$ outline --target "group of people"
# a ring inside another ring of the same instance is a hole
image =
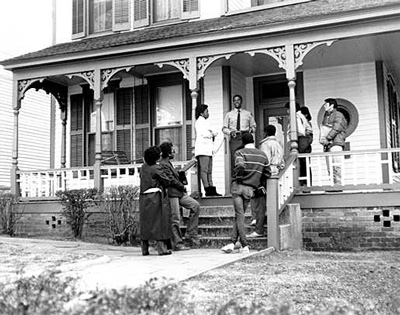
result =
[[[187,194],[185,187],[180,178],[179,173],[174,167],[171,162],[174,157],[174,151],[172,142],[164,142],[157,146],[153,146],[145,150],[144,155],[144,163],[141,169],[140,178],[140,193],[139,200],[140,228],[142,255],[149,255],[149,241],[154,240],[157,244],[156,248],[159,255],[168,255],[172,253],[171,250],[186,250],[198,246],[198,223],[200,211],[200,206],[198,202]],[[190,210],[186,233],[184,242],[181,232],[180,225],[180,206]]]
[[[221,249],[228,254],[236,249],[242,252],[249,252],[247,238],[263,236],[266,204],[266,180],[284,168],[283,148],[276,136],[276,126],[267,124],[264,129],[264,137],[260,142],[259,149],[255,147],[255,138],[256,122],[250,111],[242,108],[243,98],[236,94],[233,98],[234,108],[225,115],[222,132],[229,137],[229,148],[231,155],[231,191],[235,214],[234,226],[230,243]],[[144,153],[144,164],[141,171],[140,198],[140,224],[143,255],[149,255],[149,240],[156,240],[159,255],[170,255],[172,250],[184,250],[198,245],[198,225],[200,206],[198,202],[187,194],[178,172],[170,162],[175,156],[172,142],[165,142],[158,146],[149,147]],[[195,154],[198,164],[199,174],[206,196],[220,196],[213,183],[212,175],[214,148],[214,141],[217,133],[212,130],[206,121],[209,117],[208,106],[203,104],[196,106],[196,129]],[[338,105],[335,99],[327,98],[323,104],[325,112],[321,127],[320,143],[324,146],[324,152],[333,152],[342,151],[345,144],[347,122],[342,113],[337,110]],[[296,118],[299,153],[311,153],[313,138],[312,118],[308,107],[296,105]],[[180,227],[180,206],[190,210],[190,214],[184,243]],[[251,224],[255,226],[255,231],[246,236],[245,221],[245,211],[251,202],[253,220]],[[334,160],[333,175],[336,182],[340,181],[340,168]],[[306,171],[306,160],[300,162],[300,174],[304,175]]]

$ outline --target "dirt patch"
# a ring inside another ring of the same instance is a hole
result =
[[[229,304],[229,301],[245,305],[262,302],[266,305],[279,305],[286,304],[290,310],[290,314],[334,314],[333,310],[344,310],[343,314],[400,314],[400,298],[398,294],[400,290],[400,252],[325,253],[300,251],[287,251],[279,253],[274,253],[265,257],[255,257],[221,268],[210,271],[200,276],[185,282],[186,287],[192,294],[191,301],[195,301],[199,309],[208,310],[209,314],[216,305]]]

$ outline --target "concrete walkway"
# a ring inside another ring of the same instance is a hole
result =
[[[26,251],[31,251],[38,255],[48,255],[62,255],[71,254],[84,255],[83,258],[73,263],[66,263],[56,267],[65,275],[79,278],[79,284],[82,289],[109,288],[136,287],[153,278],[166,279],[171,282],[181,281],[195,276],[212,269],[241,260],[254,255],[266,255],[273,251],[272,247],[261,251],[251,251],[247,254],[237,253],[225,254],[219,249],[193,249],[185,251],[174,252],[168,256],[160,256],[151,248],[149,256],[142,256],[140,247],[120,247],[116,246],[81,242],[72,242],[2,237],[0,235],[0,248],[5,244],[22,247]],[[43,272],[36,266],[31,270],[28,265],[29,272],[33,274]]]

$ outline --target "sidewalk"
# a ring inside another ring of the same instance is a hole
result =
[[[140,247],[123,247],[108,245],[79,242],[72,242],[2,237],[0,235],[0,249],[4,246],[12,246],[28,253],[32,252],[38,257],[48,257],[55,254],[59,256],[71,254],[83,256],[79,260],[72,263],[66,262],[56,268],[66,275],[80,278],[79,285],[84,289],[107,288],[137,287],[152,278],[167,279],[172,282],[185,280],[212,269],[241,260],[254,255],[266,255],[274,249],[270,248],[260,251],[251,251],[247,254],[236,253],[226,254],[219,249],[196,249],[174,252],[168,256],[160,256],[151,248],[149,256],[142,256]],[[28,264],[25,273],[30,274],[38,274],[44,271],[46,267],[36,263],[36,267]],[[4,271],[0,266],[0,278]]]

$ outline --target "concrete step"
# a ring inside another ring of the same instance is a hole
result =
[[[199,225],[200,247],[205,248],[220,248],[231,242],[230,236],[231,237],[235,215],[231,197],[214,197],[198,199],[201,205],[201,210],[199,218]],[[261,249],[267,248],[267,237],[265,236],[260,238],[248,239],[249,245],[252,249],[260,250]],[[245,213],[246,234],[249,234],[254,231],[254,227],[250,226],[251,218],[251,209],[249,205]],[[181,227],[182,233],[184,235],[186,231],[186,225],[188,222],[187,214],[184,209]],[[267,231],[265,225],[265,233]]]

